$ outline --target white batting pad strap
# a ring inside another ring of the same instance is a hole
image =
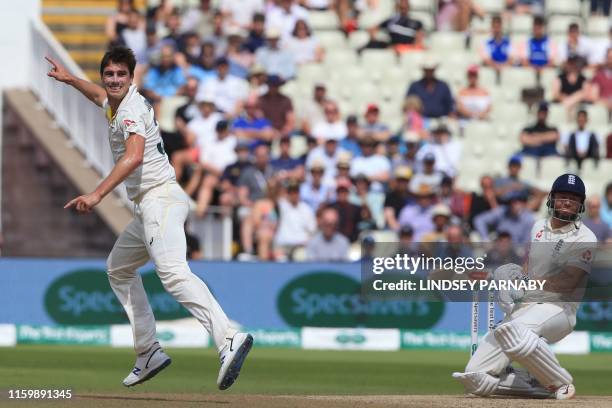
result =
[[[522,396],[538,398],[548,398],[552,396],[552,393],[540,385],[537,381],[533,380],[527,372],[516,369],[513,371],[500,375],[500,380],[494,395],[501,395]]]
[[[510,359],[519,363],[524,367],[545,387],[551,387],[555,389],[565,384],[571,384],[573,380],[572,376],[561,366],[546,341],[529,329],[522,325],[511,322],[509,322],[500,326],[495,330],[494,335],[499,344],[502,349]]]
[[[491,395],[495,391],[500,380],[498,378],[482,372],[469,372],[463,373],[455,372],[452,376],[464,385],[466,392],[476,395],[483,396]]]

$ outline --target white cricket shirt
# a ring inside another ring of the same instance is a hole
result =
[[[132,132],[145,137],[145,144],[142,164],[131,173],[124,181],[129,199],[133,200],[142,193],[156,186],[175,179],[174,171],[165,152],[158,124],[154,117],[154,112],[152,107],[149,103],[137,90],[136,86],[132,85],[113,116],[107,98],[102,105],[109,123],[109,140],[113,158],[115,163],[122,158],[126,150],[125,142]]]

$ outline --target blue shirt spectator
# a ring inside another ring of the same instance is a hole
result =
[[[430,118],[436,118],[449,115],[454,109],[454,101],[449,87],[447,83],[436,78],[434,74],[437,64],[427,57],[422,66],[424,73],[423,78],[412,83],[407,91],[407,95],[413,95],[417,96],[421,99],[423,106],[423,116]]]
[[[186,78],[182,69],[174,63],[174,49],[170,46],[166,45],[161,48],[160,65],[150,67],[145,76],[143,83],[143,88],[149,93],[146,95],[155,101],[157,101],[162,97],[167,97],[176,95],[178,91],[186,82]]]
[[[511,200],[509,205],[505,205],[497,207],[480,214],[474,218],[474,226],[484,242],[489,242],[489,230],[495,230],[498,234],[504,231],[511,235],[513,243],[518,244],[523,244],[530,241],[530,231],[535,221],[534,214],[525,207],[526,202],[525,197],[516,196]]]

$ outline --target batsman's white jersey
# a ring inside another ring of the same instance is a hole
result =
[[[151,259],[155,265],[157,273],[166,290],[196,318],[211,335],[218,349],[222,348],[226,337],[232,337],[237,331],[230,327],[229,320],[203,281],[191,272],[186,259],[187,246],[184,226],[189,210],[189,197],[176,182],[174,172],[164,151],[161,137],[151,106],[137,91],[135,86],[131,86],[128,93],[121,103],[114,117],[110,116],[108,104],[104,103],[109,121],[109,138],[115,162],[125,154],[125,141],[133,132],[146,138],[143,163],[125,181],[129,197],[134,201],[134,218],[118,238],[107,260],[107,268],[110,285],[124,308],[132,326],[135,350],[138,354],[149,350],[156,340],[156,330],[154,316],[137,269]]]
[[[594,233],[585,224],[572,222],[561,228],[553,230],[550,223],[550,219],[544,219],[535,223],[531,232],[531,243],[528,260],[528,278],[547,279],[557,274],[567,267],[576,267],[584,271],[588,274],[591,272],[591,266],[597,243]],[[572,301],[562,294],[548,291],[528,291],[522,299],[522,303],[538,302],[557,303],[565,309],[575,326],[578,302]],[[586,278],[577,290],[571,294],[571,299],[581,298],[584,293]]]
[[[175,174],[173,168],[170,164],[164,150],[159,128],[154,116],[153,108],[149,103],[137,90],[136,85],[131,85],[129,91],[120,104],[113,117],[108,100],[104,101],[103,105],[109,124],[109,141],[115,164],[125,153],[125,141],[132,132],[145,137],[145,146],[142,164],[124,180],[129,199],[133,200],[139,195],[153,187],[175,179]]]

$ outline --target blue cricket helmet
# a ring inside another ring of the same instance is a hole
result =
[[[547,205],[549,214],[554,217],[566,221],[576,221],[580,219],[585,210],[584,204],[586,197],[586,192],[585,185],[581,178],[578,175],[570,173],[566,173],[558,177],[554,182],[550,191],[546,205]],[[554,206],[553,202],[554,198],[554,193],[558,192],[563,192],[577,194],[581,199],[581,205],[577,213],[570,217],[566,216],[562,216],[554,211]]]

